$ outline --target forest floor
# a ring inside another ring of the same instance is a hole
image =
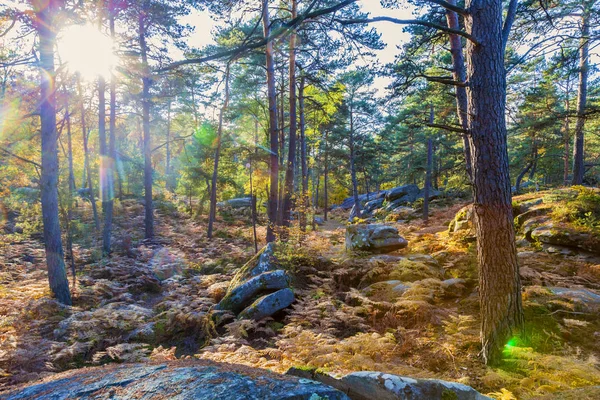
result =
[[[219,219],[212,242],[205,238],[206,222],[179,213],[169,202],[157,202],[156,239],[143,241],[143,205],[134,199],[120,202],[116,208],[114,253],[110,260],[100,259],[87,207],[77,209],[80,234],[75,246],[77,280],[73,290],[73,307],[63,307],[50,298],[42,242],[23,235],[0,235],[0,390],[63,370],[107,363],[194,357],[241,364],[284,372],[290,367],[317,368],[335,375],[360,370],[373,370],[417,377],[440,378],[465,383],[495,398],[512,399],[600,398],[600,316],[592,303],[553,295],[546,287],[559,287],[600,289],[600,259],[577,255],[550,254],[521,240],[518,246],[526,321],[525,339],[514,340],[505,347],[505,362],[497,368],[485,367],[480,360],[477,278],[474,242],[468,236],[448,233],[448,223],[464,203],[434,203],[430,219],[394,223],[410,246],[391,255],[406,257],[408,261],[364,254],[350,254],[344,251],[346,213],[332,212],[331,220],[313,232],[291,231],[289,243],[278,245],[276,252],[280,263],[292,276],[297,300],[291,308],[258,323],[244,320],[216,328],[207,315],[210,308],[223,296],[234,274],[254,253],[251,226],[244,220]],[[394,292],[384,281],[397,279],[413,282],[403,293]],[[450,286],[441,283],[450,277],[463,279]],[[264,237],[264,228],[259,228],[259,237]]]

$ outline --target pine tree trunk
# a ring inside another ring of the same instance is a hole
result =
[[[473,166],[474,223],[476,229],[479,272],[479,293],[480,299],[482,356],[486,363],[497,363],[501,358],[504,346],[515,331],[521,328],[523,323],[523,314],[521,298],[521,285],[516,254],[515,236],[513,221],[507,145],[507,135],[505,118],[506,82],[502,36],[502,0],[468,0],[466,5],[470,12],[466,22],[466,29],[479,43],[467,42],[468,117]]]
[[[103,76],[98,76],[98,132],[99,142],[100,164],[99,179],[100,177],[100,193],[102,208],[102,212],[106,214],[107,192],[107,182],[106,159],[107,155],[106,136],[106,106],[105,98],[106,82]]]
[[[582,34],[580,42],[579,83],[577,97],[577,118],[575,130],[574,156],[573,176],[572,185],[581,185],[585,174],[584,157],[584,139],[585,115],[587,99],[589,62],[589,11],[584,4],[584,10],[581,18]]]
[[[78,76],[77,84],[78,86],[78,91],[80,98],[81,127],[83,139],[85,175],[87,175],[87,184],[89,191],[89,197],[93,213],[96,231],[100,231],[100,225],[98,213],[95,200],[94,189],[92,178],[89,154],[89,149],[88,145],[89,133],[87,130],[85,119],[85,111],[80,76]]]
[[[467,75],[466,70],[463,53],[463,47],[460,36],[455,34],[449,34],[450,49],[452,57],[453,71],[454,80],[460,82],[466,82]],[[463,130],[468,130],[468,120],[467,115],[468,101],[466,88],[462,86],[456,86],[456,102],[458,119]],[[467,175],[470,181],[472,181],[472,153],[467,135],[463,134],[462,136]],[[446,10],[447,26],[452,29],[459,30],[460,28],[457,12]],[[448,0],[449,4],[456,5],[456,0]]]
[[[279,171],[278,146],[278,134],[277,111],[276,95],[275,76],[273,54],[273,44],[270,40],[266,46],[266,65],[268,93],[269,113],[270,162],[270,186],[268,200],[268,221],[266,241],[271,242],[275,241],[275,231],[278,207],[278,189],[279,185],[278,180]],[[263,5],[263,29],[265,38],[270,36],[270,22],[269,15],[268,0],[264,0]]]
[[[67,142],[68,152],[67,154],[69,171],[68,186],[69,190],[68,199],[68,208],[66,225],[67,237],[67,252],[72,274],[73,285],[75,288],[76,281],[75,262],[74,257],[72,227],[71,222],[73,218],[73,207],[74,201],[73,196],[75,189],[75,184],[73,166],[72,137],[70,115],[68,100],[65,105],[65,115],[67,130]]]
[[[290,121],[288,151],[288,157],[286,166],[284,192],[282,212],[282,226],[286,227],[290,227],[290,213],[292,206],[292,198],[294,190],[294,179],[296,164],[296,151],[297,143],[296,139],[297,133],[297,104],[296,81],[296,33],[292,32],[290,36],[289,51],[289,115]],[[292,0],[292,12],[291,19],[297,18],[297,0]]]
[[[324,189],[323,187],[324,193],[324,221],[327,221],[328,217],[328,179],[329,169],[328,146],[328,132],[329,131],[325,130],[325,139],[324,144],[325,148],[324,155],[325,160],[324,161]]]
[[[566,115],[564,123],[564,132],[563,136],[564,146],[564,153],[563,178],[563,182],[564,186],[569,186],[569,176],[570,144],[570,124],[569,117],[570,109],[569,92],[568,88],[566,94],[565,107],[565,111]],[[567,89],[569,84],[567,83]]]
[[[41,69],[41,96],[40,109],[42,153],[41,160],[42,169],[40,181],[43,224],[43,232],[49,283],[52,293],[60,303],[71,305],[72,303],[64,261],[58,210],[58,156],[56,122],[56,105],[54,55],[54,50],[56,35],[54,29],[54,19],[57,6],[56,1],[48,0],[45,8],[37,12],[39,40],[39,62]]]
[[[211,187],[210,203],[209,220],[207,232],[207,236],[210,240],[213,236],[213,227],[216,217],[217,193],[217,183],[219,162],[221,150],[223,127],[224,114],[227,108],[229,100],[229,80],[230,68],[227,64],[225,75],[225,92],[223,104],[219,114],[219,118],[215,152],[213,174],[212,176]]]
[[[303,232],[306,230],[307,214],[309,206],[308,189],[308,175],[307,152],[305,113],[305,100],[304,96],[305,84],[305,76],[302,74],[300,82],[299,101],[300,117],[301,157],[302,194],[302,208],[300,216],[300,226]]]
[[[350,162],[351,178],[353,191],[354,205],[354,213],[350,215],[350,219],[361,216],[361,207],[358,196],[358,185],[356,169],[355,160],[355,151],[354,128],[354,117],[352,107],[350,107],[350,130],[349,134]]]
[[[111,252],[111,239],[114,203],[115,192],[116,158],[116,75],[112,72],[110,83],[109,105],[110,109],[109,124],[108,153],[104,163],[106,179],[106,205],[104,217],[103,238],[103,254],[108,256]],[[115,37],[115,29],[114,0],[110,0],[108,7],[109,9],[109,21],[111,37],[114,41]]]
[[[165,174],[166,182],[165,186],[168,191],[173,191],[173,187],[171,183],[171,123],[171,100],[168,101],[167,122],[166,145],[166,157]]]
[[[426,173],[424,191],[423,216],[424,221],[428,221],[429,213],[429,197],[431,185],[432,164],[433,150],[432,139],[428,137],[427,144],[427,150]],[[430,106],[430,118],[429,120],[430,124],[434,124],[434,112],[433,103]]]
[[[144,160],[144,187],[145,209],[145,238],[148,239],[154,237],[153,208],[152,188],[153,182],[151,156],[150,119],[150,92],[151,80],[147,57],[147,47],[145,34],[144,17],[141,13],[139,16],[139,43],[142,62],[143,73],[142,82],[143,87],[142,94],[142,114],[143,136]]]

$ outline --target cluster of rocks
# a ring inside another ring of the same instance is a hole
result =
[[[128,399],[132,398],[207,399],[302,399],[356,400],[377,399],[384,400],[415,399],[432,399],[479,400],[490,399],[467,385],[435,379],[417,379],[378,372],[355,372],[338,379],[324,373],[294,369],[283,375],[260,369],[201,360],[180,361],[151,364],[126,364],[74,370],[55,375],[43,381],[1,393],[0,397],[7,400],[15,400],[50,397],[57,400],[68,399]]]
[[[392,226],[381,224],[356,224],[347,226],[346,231],[346,249],[350,251],[364,251],[374,253],[387,253],[404,248],[408,245],[408,241],[399,235],[398,230]]]
[[[269,243],[252,259],[239,270],[229,285],[225,295],[213,309],[213,314],[219,322],[226,313],[232,313],[241,319],[249,319],[260,320],[288,307],[295,301],[294,294],[290,286],[290,278],[286,271],[278,268],[278,263],[275,257],[273,244]]]
[[[420,199],[424,198],[424,189],[420,189],[416,184],[409,184],[386,190],[368,193],[359,195],[358,198],[361,208],[361,217],[369,217],[384,212],[402,213],[406,214],[408,211],[413,212],[412,208],[406,206]],[[332,209],[340,208],[346,210],[350,210],[350,218],[358,217],[354,199],[354,197],[348,197],[339,205],[332,206]],[[442,192],[431,189],[429,195],[430,201],[440,196]]]
[[[223,212],[228,212],[234,216],[243,216],[250,217],[252,210],[252,197],[244,197],[240,198],[236,198],[221,202],[217,203],[217,207]]]
[[[547,203],[544,197],[540,197],[520,202],[513,205],[514,222],[518,233],[528,242],[536,242],[541,244],[543,249],[550,253],[560,253],[564,255],[572,255],[578,252],[586,252],[600,254],[600,238],[588,231],[576,229],[573,225],[553,220],[550,214],[554,208],[551,203]],[[461,232],[471,239],[475,237],[474,224],[474,214],[472,205],[468,205],[459,210],[449,225],[449,233]]]

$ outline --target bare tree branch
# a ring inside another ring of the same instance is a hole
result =
[[[378,17],[360,19],[340,20],[336,20],[344,25],[352,24],[356,24],[376,22],[391,22],[396,24],[407,25],[419,25],[428,27],[436,29],[446,33],[459,35],[466,38],[474,43],[478,43],[473,36],[461,30],[453,29],[437,24],[427,21],[416,19],[403,20],[391,17],[383,16]]]

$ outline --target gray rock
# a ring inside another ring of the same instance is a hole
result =
[[[262,297],[258,299],[244,310],[238,315],[238,319],[250,319],[259,320],[272,315],[281,310],[290,306],[294,302],[295,298],[291,289],[286,288]]]
[[[564,246],[578,248],[596,253],[600,253],[600,239],[595,237],[591,234],[574,230],[560,225],[556,225],[551,222],[547,222],[545,225],[537,227],[530,232],[530,236],[532,240],[536,240],[544,244],[560,246]]]
[[[565,288],[561,287],[548,287],[549,290],[554,294],[564,298],[581,302],[585,304],[590,305],[596,306],[600,305],[600,295],[588,289]]]
[[[236,198],[221,202],[217,204],[219,207],[227,207],[227,206],[235,209],[242,208],[251,208],[252,206],[252,198],[250,197],[245,197],[243,198]]]
[[[429,255],[421,254],[412,254],[407,257],[410,261],[414,261],[423,263],[429,266],[431,266],[438,267],[439,265],[438,261],[433,257]]]
[[[346,249],[353,251],[366,251],[376,253],[386,253],[406,247],[409,243],[398,234],[398,230],[392,226],[379,224],[374,224],[362,225],[359,224],[355,225],[349,225],[346,230]]]
[[[472,205],[468,205],[459,210],[449,225],[449,233],[455,233],[459,231],[473,231],[473,222],[474,216],[473,209]]]
[[[384,201],[384,198],[380,198],[369,201],[365,204],[364,208],[364,212],[367,213],[371,213],[375,210],[381,207]]]
[[[416,198],[420,192],[419,186],[412,184],[411,184],[401,186],[388,190],[385,196],[386,200],[390,202],[403,197],[409,195]]]
[[[129,364],[104,367],[79,369],[57,374],[39,383],[31,384],[2,393],[0,397],[5,400],[42,399],[64,400],[69,399],[141,399],[160,398],[177,400],[192,399],[208,399],[231,400],[246,399],[251,400],[300,399],[305,400],[321,398],[332,400],[350,400],[345,394],[331,387],[312,380],[276,374],[265,370],[198,360],[172,362],[161,364]]]
[[[230,290],[238,286],[244,281],[268,271],[274,271],[278,269],[278,262],[274,254],[274,243],[269,243],[262,249],[250,260],[243,266],[238,271],[232,280],[230,286]]]
[[[289,287],[289,278],[286,272],[282,270],[276,270],[278,271],[266,272],[252,278],[230,289],[223,299],[215,306],[214,310],[229,310],[238,312],[248,305],[248,303],[258,295],[269,290],[279,290]]]
[[[321,226],[325,224],[325,220],[321,217],[314,217],[314,223],[317,225]]]
[[[372,399],[385,400],[420,400],[424,399],[433,400],[453,399],[456,400],[482,400],[491,398],[482,395],[474,389],[469,386],[458,383],[432,379],[416,379],[378,372],[360,371],[345,376],[340,380],[345,386],[347,394],[354,400],[368,400]]]

